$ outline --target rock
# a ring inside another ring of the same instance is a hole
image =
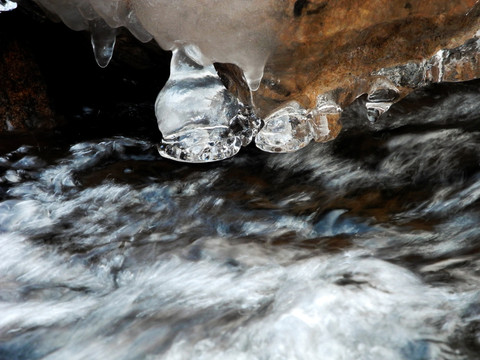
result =
[[[348,0],[340,1],[299,0],[288,2],[284,15],[285,23],[278,36],[280,42],[266,64],[260,88],[251,95],[259,116],[265,117],[280,107],[288,106],[294,100],[307,109],[317,109],[322,106],[322,99],[326,97],[342,109],[363,94],[368,94],[367,110],[370,121],[374,122],[396,102],[415,89],[435,82],[471,80],[480,77],[480,41],[478,37],[480,6],[476,1],[450,0],[432,2],[416,1],[401,2],[395,1],[374,1]],[[335,138],[341,129],[340,116],[328,116],[329,136],[314,136],[314,140],[323,142]]]
[[[7,34],[0,34],[0,133],[9,132],[24,132],[30,130],[47,130],[53,128],[56,124],[47,93],[45,82],[38,66],[28,48],[18,40],[9,38]]]
[[[117,37],[117,50],[108,68],[102,69],[95,63],[88,32],[75,32],[48,17],[34,2],[20,1],[16,10],[0,14],[0,129],[7,128],[6,119],[11,124],[10,129],[16,132],[34,131],[37,140],[41,134],[47,136],[57,130],[76,136],[97,136],[121,133],[136,134],[149,127],[151,136],[158,139],[160,135],[156,124],[153,108],[154,97],[168,78],[169,53],[161,50],[154,42],[144,44],[137,41],[128,31],[120,30]]]
[[[418,0],[405,2],[373,0],[368,1],[354,0],[326,1],[314,0],[291,0],[285,16],[289,23],[279,35],[281,42],[266,64],[265,73],[259,90],[254,93],[254,100],[263,115],[283,103],[295,99],[308,108],[315,107],[318,95],[330,93],[342,108],[362,94],[371,92],[379,78],[386,78],[399,88],[400,98],[415,88],[430,82],[470,80],[479,76],[480,72],[477,62],[479,54],[479,47],[475,35],[480,26],[480,4],[473,0],[445,0],[430,2]],[[421,72],[417,79],[411,78],[409,83],[395,83],[395,78],[402,66],[413,66]],[[396,69],[387,73],[381,69]],[[443,49],[452,49],[445,52],[438,52]]]

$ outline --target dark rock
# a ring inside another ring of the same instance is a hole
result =
[[[35,129],[47,130],[52,128],[57,124],[51,107],[44,78],[29,48],[19,40],[14,38],[10,38],[9,34],[2,32],[0,37],[0,132],[22,132]]]

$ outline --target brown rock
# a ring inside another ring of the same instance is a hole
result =
[[[480,3],[474,0],[439,0],[432,2],[421,1],[361,0],[289,0],[285,10],[283,28],[278,30],[279,45],[268,61],[260,88],[252,94],[253,105],[260,116],[265,117],[277,108],[293,101],[312,111],[315,140],[321,142],[328,141],[335,138],[341,130],[340,110],[364,94],[369,94],[368,113],[372,121],[388,109],[392,103],[398,101],[416,88],[437,82],[470,80],[480,77],[480,41],[477,36],[480,28]],[[244,84],[240,85],[238,73],[234,67],[217,67],[226,79],[226,86],[242,99],[248,99]],[[318,111],[324,99],[338,106],[339,112]]]
[[[316,0],[290,0],[285,19],[286,26],[279,35],[282,44],[270,58],[260,89],[254,93],[254,102],[261,114],[267,114],[274,108],[287,101],[296,100],[308,108],[314,108],[318,95],[330,93],[341,107],[347,105],[360,95],[369,92],[372,85],[380,78],[387,77],[378,73],[381,69],[397,67],[412,62],[418,64],[433,57],[439,50],[456,48],[472,38],[480,27],[480,4],[474,0],[439,0],[432,2],[418,0],[402,1],[380,0],[340,0],[336,1]],[[450,81],[467,80],[478,77],[478,49],[469,54],[466,48],[453,50],[446,60],[442,78],[433,76],[430,81]],[[428,78],[421,78],[418,83],[401,87],[401,98],[414,88],[429,82]],[[432,59],[431,63],[433,71],[439,70]]]
[[[5,35],[0,34],[0,133],[9,132],[24,132],[28,130],[39,129],[51,129],[55,124],[53,113],[50,106],[45,84],[38,66],[26,47],[21,44],[18,40],[11,40]]]

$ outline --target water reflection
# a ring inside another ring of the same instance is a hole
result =
[[[479,245],[480,143],[477,123],[480,98],[478,82],[424,89],[397,105],[374,124],[368,122],[361,98],[344,115],[345,130],[335,142],[312,145],[294,154],[272,155],[248,149],[232,160],[210,165],[184,165],[160,159],[154,143],[144,138],[114,137],[54,144],[48,147],[4,145],[0,159],[0,359],[186,359],[476,359],[480,352]]]

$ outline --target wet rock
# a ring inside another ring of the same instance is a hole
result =
[[[9,38],[7,34],[0,34],[0,133],[9,132],[24,132],[30,130],[47,130],[53,128],[56,124],[47,91],[43,76],[36,62],[28,48],[18,40]]]
[[[285,14],[288,24],[279,36],[281,43],[267,63],[261,87],[254,94],[255,103],[262,113],[268,113],[280,104],[295,99],[308,108],[315,107],[318,95],[331,93],[342,108],[362,94],[371,92],[371,87],[380,79],[387,80],[399,88],[400,99],[413,89],[432,82],[470,80],[480,76],[479,63],[479,47],[475,32],[480,28],[479,21],[480,5],[475,1],[450,0],[430,2],[418,1],[349,1],[291,0]]]
[[[0,124],[3,143],[18,138],[20,133],[30,137],[34,133],[38,141],[39,131],[48,136],[58,130],[73,136],[98,136],[124,133],[135,134],[150,126],[152,137],[160,137],[154,116],[153,105],[156,93],[160,90],[168,77],[169,53],[163,51],[153,42],[145,44],[139,43],[128,31],[120,30],[117,37],[117,50],[108,68],[102,69],[96,63],[90,44],[89,34],[85,32],[75,32],[48,17],[33,1],[18,2],[18,8],[13,11],[0,13]],[[5,119],[12,123],[11,118],[19,119],[15,124],[15,137],[6,130]],[[8,91],[15,90],[14,104]]]

